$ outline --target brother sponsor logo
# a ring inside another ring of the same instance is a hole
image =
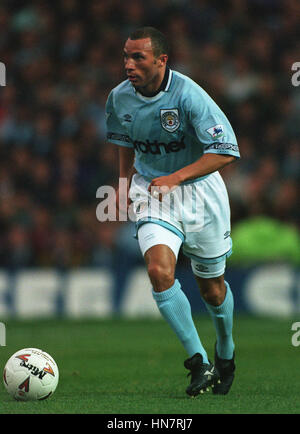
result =
[[[180,141],[173,141],[168,143],[158,142],[156,139],[153,143],[148,140],[146,142],[135,140],[133,143],[135,151],[136,150],[143,153],[150,153],[154,155],[158,155],[163,153],[162,150],[163,150],[167,153],[174,152],[178,152],[182,149],[185,149],[186,147],[184,140],[184,136],[183,136]]]

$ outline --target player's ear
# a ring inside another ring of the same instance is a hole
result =
[[[160,66],[165,66],[167,62],[168,58],[168,55],[166,54],[161,54],[158,58],[158,62]]]

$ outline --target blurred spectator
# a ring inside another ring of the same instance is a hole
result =
[[[33,257],[32,244],[30,240],[29,232],[21,225],[16,224],[12,226],[7,235],[7,249],[5,253],[4,265],[10,268],[14,269],[22,267],[27,267],[32,265]]]
[[[235,130],[241,151],[241,160],[221,171],[230,194],[233,226],[259,215],[268,216],[299,231],[300,127],[300,88],[291,85],[292,63],[300,61],[299,24],[300,8],[298,0],[229,0],[225,2],[210,0],[155,0],[151,2],[112,0],[92,0],[84,3],[78,0],[29,1],[3,0],[0,7],[0,58],[7,70],[7,86],[0,89],[0,259],[3,266],[17,267],[36,266],[109,266],[116,267],[128,244],[129,227],[115,223],[98,223],[95,212],[97,206],[96,191],[100,185],[116,185],[118,173],[117,147],[106,143],[104,107],[109,90],[125,79],[121,50],[129,32],[143,25],[155,26],[167,34],[171,47],[170,66],[189,75],[212,96],[228,116]],[[132,240],[128,262],[134,262],[136,241]]]

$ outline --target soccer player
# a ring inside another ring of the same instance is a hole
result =
[[[145,27],[132,32],[126,42],[124,48],[124,63],[127,79],[113,89],[109,95],[106,106],[107,140],[119,146],[120,178],[127,178],[129,187],[127,207],[133,207],[136,223],[138,241],[153,288],[153,296],[162,315],[170,325],[183,345],[189,357],[183,364],[190,371],[191,381],[186,390],[191,397],[208,390],[211,385],[214,394],[227,394],[234,379],[234,343],[232,335],[234,302],[229,283],[224,280],[226,258],[231,254],[230,213],[227,191],[218,170],[240,157],[235,135],[226,116],[207,93],[195,82],[181,73],[171,70],[168,66],[168,46],[165,36],[159,31],[151,27]],[[192,318],[190,304],[174,274],[180,247],[190,260],[192,270],[199,287],[201,296],[212,319],[216,331],[215,362],[211,363],[199,337]]]

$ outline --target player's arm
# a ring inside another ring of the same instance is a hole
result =
[[[234,161],[236,157],[231,155],[217,154],[210,153],[206,153],[193,163],[189,165],[184,167],[170,175],[160,177],[153,179],[149,187],[149,191],[156,188],[160,190],[162,194],[167,193],[175,188],[182,183],[186,181],[192,180],[197,178],[202,177],[219,170]]]
[[[134,149],[129,147],[119,146],[119,177],[122,178],[126,178],[130,180],[134,172],[134,158],[135,154],[134,153]]]
[[[180,184],[183,182],[205,176],[221,169],[225,166],[231,163],[236,160],[236,156],[220,154],[207,153],[193,163],[181,169],[174,173],[174,177],[178,179],[178,183]]]
[[[134,167],[134,149],[129,147],[119,146],[119,178],[126,178],[127,181],[126,184],[121,183],[120,186],[126,185],[126,191],[117,190],[116,198],[116,202],[117,208],[119,215],[127,215],[127,211],[130,204],[129,194],[129,190],[133,174],[136,173],[136,169]],[[127,198],[126,207],[121,209],[122,205],[124,202],[119,200],[120,195]]]
[[[135,171],[134,166],[134,149],[127,131],[121,123],[116,112],[115,107],[118,105],[115,103],[114,90],[109,95],[106,104],[106,114],[107,136],[108,141],[118,146],[119,162],[119,178],[126,178],[126,191],[121,191],[117,190],[116,199],[116,206],[119,214],[127,213],[127,209],[129,204],[128,193],[131,179]],[[121,206],[126,202],[127,202],[127,207],[121,210],[118,206]],[[127,198],[127,201],[121,201],[119,200],[120,196]],[[119,183],[123,188],[124,183]]]

